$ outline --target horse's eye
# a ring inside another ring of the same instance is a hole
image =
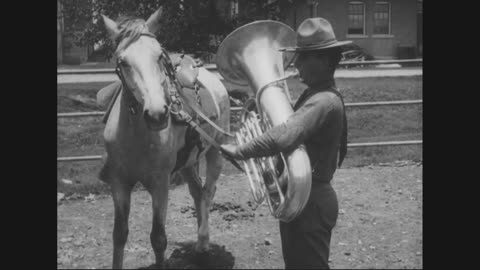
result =
[[[123,67],[129,66],[128,65],[128,63],[122,59],[119,59],[118,61],[118,65],[122,66]]]

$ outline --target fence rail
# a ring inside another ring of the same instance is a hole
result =
[[[376,142],[354,143],[346,144],[350,148],[364,147],[379,146],[386,146],[409,145],[416,145],[424,143],[422,140],[411,140],[409,141],[398,141]],[[345,107],[364,107],[369,106],[392,105],[403,105],[420,104],[424,101],[420,100],[405,100],[403,101],[395,101],[373,102],[349,103],[345,103]],[[89,161],[102,159],[102,156],[98,155],[91,155],[87,156],[65,157],[58,157],[57,162]],[[61,113],[56,115],[59,117],[77,117],[96,116],[100,116],[104,115],[104,112],[77,112],[75,113]],[[243,107],[232,107],[231,110],[241,110]]]
[[[102,159],[102,156],[100,155],[88,155],[90,156],[85,156],[67,157],[57,157],[57,162],[64,162],[81,161],[87,161],[98,160]]]
[[[391,101],[369,102],[349,103],[345,103],[346,108],[347,107],[369,107],[373,106],[392,105],[405,105],[422,104],[424,100],[403,100],[399,101]],[[78,117],[99,116],[103,116],[105,112],[97,111],[94,111],[90,112],[82,112],[62,113],[58,113],[57,116],[59,118],[73,118]],[[231,111],[238,111],[242,110],[242,107],[231,107]]]
[[[391,101],[369,102],[349,103],[345,103],[345,107],[361,107],[380,106],[403,105],[423,104],[423,100],[402,100],[400,101]],[[398,141],[376,142],[355,143],[351,143],[347,145],[350,148],[363,147],[386,146],[409,145],[418,145],[423,144],[423,140],[411,140],[409,141]],[[384,60],[370,61],[348,62],[341,62],[339,66],[371,65],[382,64],[420,63],[424,61],[421,59],[406,59],[404,60]],[[104,69],[85,69],[57,70],[57,75],[91,74],[105,74],[114,73],[114,68],[106,68]],[[89,155],[87,156],[61,157],[57,157],[57,162],[91,161],[103,159],[101,155]],[[61,118],[87,117],[94,116],[103,116],[105,112],[97,111],[93,111],[91,112],[58,113],[56,117]],[[204,67],[210,70],[215,70],[217,69],[215,64],[209,64]],[[238,111],[242,110],[242,107],[231,107],[231,111]]]
[[[82,112],[64,113],[59,113],[57,114],[57,118],[68,118],[79,117],[98,116],[102,116],[106,113],[105,112],[99,111],[93,111],[91,112]]]
[[[401,59],[399,60],[384,60],[364,61],[350,61],[340,62],[339,65],[340,67],[345,66],[368,65],[372,65],[391,64],[408,64],[406,63],[412,64],[416,63],[417,64],[423,63],[423,59]]]
[[[397,141],[377,142],[355,143],[353,143],[347,144],[347,147],[352,148],[363,147],[382,146],[386,146],[409,145],[418,145],[423,143],[423,141],[421,140],[413,140],[409,141]],[[101,160],[103,156],[99,155],[88,155],[90,156],[86,156],[64,157],[59,157],[57,158],[57,162],[67,162],[82,161],[86,161]]]
[[[416,63],[418,64],[423,63],[423,59],[403,59],[401,60],[386,60],[364,61],[350,61],[340,62],[339,65],[341,67],[346,66],[350,67],[351,66],[376,65],[395,64],[412,64]],[[115,72],[114,68],[104,68],[100,69],[57,69],[57,75],[70,75],[91,74],[114,74]],[[205,64],[204,67],[209,70],[217,70],[216,64]],[[290,67],[294,67],[291,64]]]

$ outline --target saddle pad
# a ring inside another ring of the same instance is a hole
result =
[[[105,113],[102,119],[102,123],[106,124],[109,116],[114,104],[122,89],[122,85],[120,81],[117,81],[101,89],[97,94],[97,102],[98,106],[102,109],[105,109]]]
[[[116,91],[120,91],[121,86],[121,82],[120,81],[116,81],[112,83],[99,90],[96,97],[97,99],[97,104],[101,109],[106,110],[111,102],[115,102],[112,100],[115,95]]]
[[[199,91],[200,100],[200,104],[197,103],[195,92],[193,89],[183,88],[183,92],[186,97],[189,101],[189,103],[194,105],[201,109],[202,113],[210,119],[212,120],[218,118],[219,111],[218,110],[218,105],[214,101],[212,94],[205,88],[201,88]],[[195,114],[193,110],[185,104],[183,106],[184,111],[188,113],[193,116]]]

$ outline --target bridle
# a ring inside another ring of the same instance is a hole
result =
[[[172,106],[177,105],[181,105],[178,98],[179,96],[175,86],[172,86],[172,84],[175,80],[175,68],[172,63],[170,57],[164,48],[162,47],[162,52],[158,60],[159,64],[162,64],[168,78],[163,81],[167,83],[167,87],[169,91],[169,95],[167,95],[167,116],[171,112]],[[122,60],[117,57],[115,71],[121,82],[126,91],[125,92],[127,96],[127,102],[129,110],[132,115],[136,115],[139,102],[132,93],[131,89],[128,89],[128,86],[125,81],[121,67]],[[139,35],[144,36],[150,37],[156,39],[155,35],[149,32],[145,32]],[[116,43],[117,45],[116,51],[117,50],[120,39]]]

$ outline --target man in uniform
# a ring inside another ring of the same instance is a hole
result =
[[[301,144],[305,144],[312,168],[312,186],[309,199],[303,211],[295,219],[288,223],[280,221],[280,230],[285,268],[313,268],[328,269],[331,233],[336,223],[338,215],[338,204],[336,193],[330,183],[338,164],[340,166],[346,154],[347,132],[347,126],[342,95],[337,91],[334,79],[334,73],[341,57],[340,47],[352,41],[337,41],[330,23],[322,18],[308,18],[300,25],[297,31],[297,46],[280,50],[297,53],[294,65],[298,70],[301,81],[309,87],[301,95],[294,106],[295,111],[285,123],[276,126],[267,131],[262,135],[243,145],[225,144],[221,146],[223,153],[233,158],[243,160],[254,157],[270,156],[295,149]]]

